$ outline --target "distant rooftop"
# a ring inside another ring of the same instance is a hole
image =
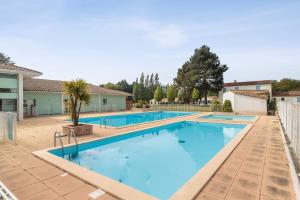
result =
[[[63,87],[63,86],[66,81],[54,80],[43,79],[31,78],[25,78],[23,83],[23,87],[24,91],[40,91],[59,92],[64,92]],[[131,94],[125,92],[114,90],[104,88],[90,84],[90,92],[92,93],[114,95],[131,96]]]
[[[259,80],[255,81],[251,81],[241,82],[233,81],[235,82],[224,83],[224,87],[236,86],[240,86],[255,85],[271,84],[272,84],[272,80]]]
[[[269,97],[269,95],[270,95],[268,90],[231,90],[231,92],[232,92],[239,95],[248,96],[262,99],[266,99],[266,101]]]
[[[296,96],[300,96],[300,91],[281,91],[279,92],[273,92],[273,97],[278,97],[285,96],[283,97],[292,96],[290,97]]]
[[[0,71],[10,72],[15,73],[21,73],[25,75],[25,76],[32,77],[38,76],[42,75],[42,73],[38,71],[22,67],[12,64],[4,64],[0,63]]]

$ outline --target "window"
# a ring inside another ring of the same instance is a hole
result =
[[[284,101],[285,99],[286,98],[281,98],[281,101]]]
[[[107,105],[107,98],[103,98],[103,105]]]
[[[17,77],[17,75],[13,74],[6,74],[0,73],[0,78],[11,78],[16,79]]]
[[[0,93],[17,93],[17,89],[15,88],[10,88],[12,89],[8,88],[0,88]]]
[[[239,90],[239,87],[235,87],[235,90]]]
[[[16,112],[17,110],[17,100],[15,99],[0,99],[0,111],[9,112]]]
[[[297,102],[300,103],[300,96],[297,97]]]
[[[260,84],[259,86],[258,84],[256,87],[256,90],[260,90],[261,88]]]
[[[227,90],[226,88],[223,88],[223,89],[224,94]]]

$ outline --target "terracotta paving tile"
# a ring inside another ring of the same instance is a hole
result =
[[[91,198],[91,197],[88,196],[88,194],[96,190],[97,189],[93,186],[87,184],[82,187],[64,196],[65,199],[68,200],[87,200]]]
[[[78,189],[79,188],[84,186],[85,184],[84,182],[70,175],[66,175],[68,176],[58,176],[45,180],[44,183],[54,191],[61,195],[65,195]]]
[[[107,194],[105,194],[95,200],[118,200],[119,199],[111,195],[106,193]],[[94,200],[95,199],[90,198],[92,199],[88,199],[90,200]]]
[[[288,188],[287,190],[279,188],[279,187],[273,185],[267,184],[269,185],[263,185],[262,188],[261,193],[264,195],[268,196],[272,198],[284,199],[288,199],[290,200],[294,199],[294,196],[291,191],[291,188]]]
[[[226,197],[226,200],[259,200],[259,195],[258,193],[254,193],[245,189],[237,188],[238,187],[233,187],[228,193]]]
[[[23,199],[30,196],[45,190],[48,188],[42,183],[36,183],[28,186],[23,187],[13,191],[13,192],[16,196],[17,198],[22,199]]]
[[[215,177],[214,175],[214,180],[216,180],[225,184],[228,185],[232,184],[233,180],[234,180],[235,176],[236,175],[234,171],[229,171],[229,168],[228,171],[222,170],[216,173]]]
[[[203,192],[200,194],[200,195],[195,198],[195,200],[221,200],[225,198],[219,198],[207,193]]]
[[[213,180],[211,181],[210,181],[204,189],[203,192],[207,193],[219,198],[224,199],[229,189],[229,185],[225,184],[224,183]]]
[[[28,157],[30,158],[22,159],[17,159],[16,161],[25,169],[30,169],[36,167],[42,166],[48,164],[44,162],[37,158],[33,157]]]
[[[29,197],[25,198],[25,200],[55,200],[59,198],[59,195],[51,190],[47,189],[48,190],[45,190],[41,192],[35,194]]]
[[[16,170],[12,170],[4,174],[4,176],[2,179],[2,180],[7,187],[11,190],[17,189],[25,186],[33,184],[39,181],[35,178],[25,171],[23,170],[18,169]]]
[[[42,166],[36,167],[28,170],[29,173],[40,180],[48,179],[49,178],[60,175],[64,173],[63,171],[51,165],[44,165]]]

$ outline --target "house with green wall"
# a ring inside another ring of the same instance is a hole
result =
[[[0,64],[0,111],[5,111],[16,112],[19,120],[23,120],[23,116],[37,116],[41,115],[64,114],[69,112],[68,97],[64,94],[63,87],[65,81],[41,79],[35,77],[41,76],[42,73],[34,70],[10,64]],[[97,112],[120,111],[126,110],[126,98],[132,94],[104,88],[90,84],[89,88],[91,96],[91,103],[82,106],[82,112]]]

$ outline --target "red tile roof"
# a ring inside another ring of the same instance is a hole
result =
[[[23,83],[23,87],[24,91],[40,91],[59,92],[64,92],[63,86],[66,81],[52,80],[43,79],[29,78],[25,78]],[[90,84],[90,89],[91,93],[96,93],[112,95],[131,96],[131,94],[125,92],[114,90],[104,88]]]
[[[271,84],[272,84],[272,80],[259,80],[257,81],[238,82],[234,82],[224,83],[224,87],[236,86],[240,86],[255,85]]]
[[[282,91],[280,92],[273,92],[272,96],[273,94],[273,97],[290,96],[292,97],[295,96],[300,96],[300,91]]]
[[[246,96],[258,98],[262,99],[266,99],[266,101],[269,97],[269,95],[270,95],[268,90],[232,90],[230,91],[236,94]]]
[[[23,72],[31,74],[33,76],[38,76],[42,75],[42,73],[38,71],[22,67],[12,64],[6,64],[0,63],[0,70],[2,69],[7,71],[16,72]]]

